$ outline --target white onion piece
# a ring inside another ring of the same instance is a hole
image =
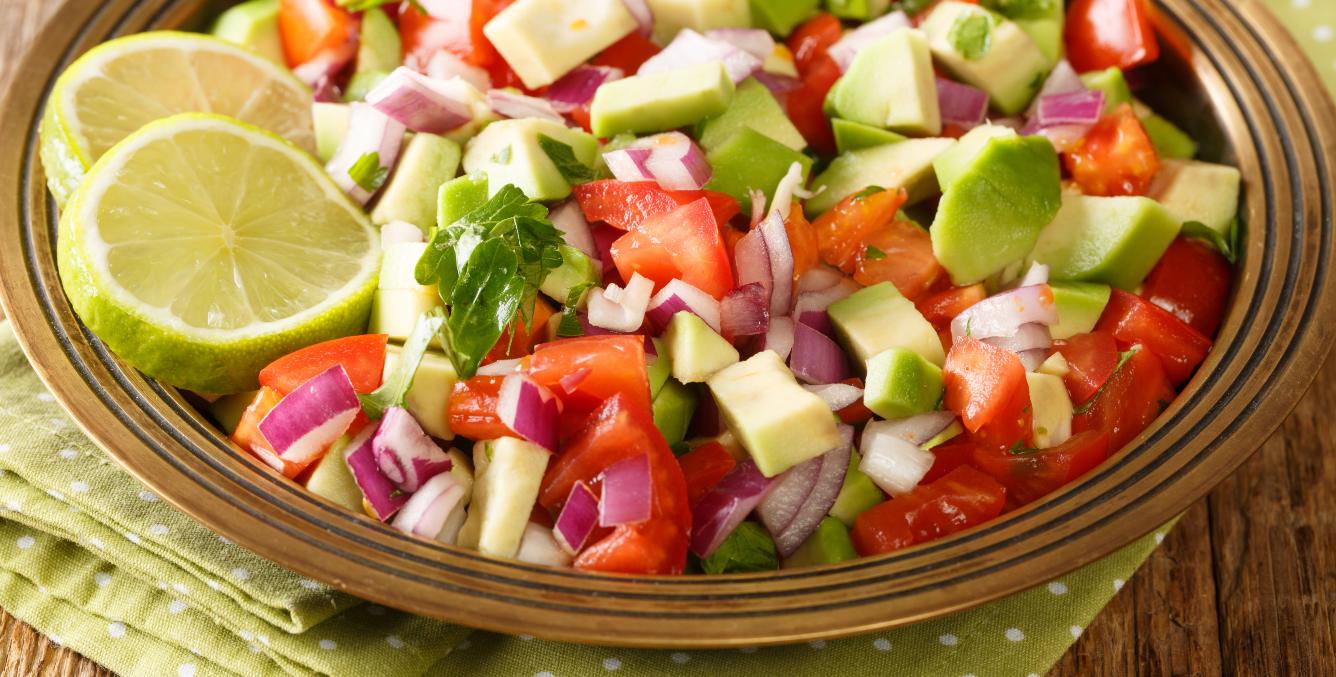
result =
[[[649,148],[625,148],[606,152],[602,155],[604,162],[615,179],[625,182],[631,182],[654,181],[654,178],[646,164],[653,153]]]
[[[357,49],[354,41],[338,47],[324,50],[311,60],[292,69],[294,75],[313,90],[314,99],[318,102],[334,103],[340,99],[338,89],[335,84],[337,77],[355,57]]]
[[[408,129],[417,132],[436,134],[444,134],[473,121],[473,110],[470,101],[450,96],[443,90],[437,88],[429,78],[406,67],[398,67],[366,95],[366,103],[402,124]]]
[[[555,538],[562,548],[572,555],[578,554],[582,550],[599,519],[600,509],[598,496],[582,481],[578,481],[572,488],[555,523]]]
[[[559,421],[561,410],[560,402],[549,389],[524,375],[514,373],[505,377],[500,388],[497,403],[497,414],[503,423],[522,438],[550,451],[557,449]]]
[[[349,444],[345,458],[356,484],[377,518],[384,522],[394,515],[409,499],[408,495],[400,491],[395,485],[380,469],[375,457],[373,438],[378,430],[378,425],[367,425]]]
[[[753,283],[761,284],[766,290],[768,299],[774,283],[770,253],[765,236],[759,229],[754,229],[738,240],[734,250],[735,267],[737,274],[737,286],[743,286]]]
[[[859,466],[860,470],[870,478],[884,491],[893,497],[905,494],[913,490],[930,470],[935,460],[934,455],[918,446],[897,437],[878,434],[876,426],[879,422],[868,423],[864,432],[860,449],[862,456]]]
[[[415,244],[424,242],[423,234],[418,226],[402,221],[395,220],[388,223],[381,227],[381,238],[382,250],[387,249],[396,244]]]
[[[643,324],[654,286],[653,282],[638,273],[634,273],[632,278],[624,288],[614,284],[591,294],[588,300],[588,320],[593,326],[615,332],[628,333],[638,331]]]
[[[349,170],[365,155],[377,152],[381,167],[392,170],[398,158],[406,127],[368,104],[362,103],[351,103],[348,132],[334,156],[326,166],[327,171],[337,184],[355,200],[364,205],[370,200],[373,194],[357,184],[349,174]]]
[[[698,557],[707,558],[739,525],[764,497],[771,483],[749,459],[734,467],[712,490],[699,500],[693,508],[692,530],[690,548]]]
[[[650,155],[643,161],[643,167],[664,190],[699,190],[709,183],[713,173],[702,151],[691,138],[680,132],[668,132],[640,139],[632,143],[628,149],[650,149]]]
[[[804,189],[805,177],[800,163],[793,162],[784,178],[780,182],[777,187],[773,204],[772,213],[778,213],[781,220],[787,222],[790,215],[794,198],[809,199],[815,194]]]
[[[544,99],[537,98],[506,90],[491,90],[487,95],[487,103],[496,114],[506,118],[515,119],[538,118],[566,124],[565,118],[553,108],[551,103]]]
[[[1052,326],[1058,322],[1052,291],[1047,285],[1035,285],[1015,289],[992,296],[967,309],[952,321],[951,328],[953,340],[967,335],[977,339],[1014,336],[1022,325],[1036,323]]]
[[[523,360],[522,358],[501,360],[480,366],[476,373],[479,376],[506,376],[518,372],[522,370]]]
[[[894,436],[916,445],[923,445],[945,430],[955,421],[956,417],[954,413],[949,411],[936,411],[914,416],[909,418],[890,421],[882,421],[880,427],[882,433]]]
[[[764,334],[768,331],[770,322],[769,302],[764,287],[758,283],[749,283],[733,290],[720,302],[721,316],[721,335],[730,342],[736,342],[737,339]]]
[[[568,73],[548,88],[545,97],[555,110],[561,113],[571,113],[591,103],[598,88],[603,84],[623,78],[625,74],[621,69],[603,66],[581,66]]]
[[[1017,285],[1017,287],[1024,287],[1048,284],[1050,277],[1050,269],[1047,265],[1035,262],[1030,267]]]
[[[704,37],[728,43],[764,61],[773,53],[776,47],[775,40],[768,31],[761,29],[739,28],[721,28],[708,30],[704,33]]]
[[[1020,326],[1014,335],[985,338],[982,341],[1016,354],[1036,350],[1044,350],[1052,346],[1051,334],[1048,326],[1037,323],[1031,323]]]
[[[727,42],[708,38],[689,28],[683,28],[671,43],[658,54],[646,61],[638,71],[639,76],[669,72],[715,61],[722,62],[731,79],[736,83],[740,83],[762,67],[763,60]]]
[[[288,463],[305,466],[323,454],[347,429],[361,409],[355,390],[344,368],[340,365],[335,365],[307,381],[287,395],[259,422],[258,428],[274,453]]]
[[[854,30],[848,32],[828,49],[828,53],[835,61],[842,72],[847,70],[861,50],[896,30],[912,27],[912,22],[904,12],[896,11],[864,24]]]
[[[826,290],[848,280],[845,276],[837,270],[820,263],[802,275],[798,281],[797,291],[801,294]]]
[[[717,333],[721,332],[721,303],[711,295],[680,279],[673,279],[651,299],[647,314],[647,318],[652,328],[658,333],[666,329],[673,316],[682,311],[687,311],[696,315]]]
[[[749,195],[752,206],[752,212],[750,222],[750,228],[755,229],[767,215],[767,197],[764,191],[757,189],[749,189]]]
[[[796,327],[793,319],[789,317],[771,317],[770,326],[764,338],[762,349],[772,351],[778,354],[781,360],[787,363],[793,347]]]
[[[404,533],[430,539],[438,539],[456,512],[462,513],[467,492],[465,488],[452,473],[446,472],[434,476],[409,498],[392,522],[393,527]]]
[[[1047,127],[1040,127],[1032,120],[1018,132],[1023,135],[1039,135],[1047,138],[1058,152],[1067,152],[1074,148],[1085,136],[1093,125],[1063,125]]]
[[[642,36],[649,37],[652,33],[655,21],[654,13],[646,0],[622,0],[625,6],[628,11],[636,21],[637,25],[637,30]]]
[[[773,214],[758,226],[757,230],[764,237],[770,260],[771,275],[773,283],[770,293],[770,308],[772,316],[785,314],[791,305],[795,262],[784,221],[777,214]]]
[[[585,217],[580,205],[574,200],[570,200],[552,209],[549,216],[550,221],[562,233],[565,243],[579,250],[589,256],[596,266],[601,267],[598,251],[594,242],[591,228]]]
[[[856,283],[841,276],[835,284],[823,290],[803,293],[799,295],[794,305],[793,315],[801,322],[806,314],[816,312],[824,312],[834,303],[850,296],[861,288]]]
[[[467,63],[447,50],[442,49],[437,51],[428,62],[425,69],[425,75],[434,80],[443,81],[458,77],[465,82],[471,85],[480,92],[489,90],[491,86],[491,79],[487,71]]]
[[[774,539],[778,554],[786,558],[793,554],[811,535],[833,506],[841,493],[850,462],[854,431],[851,426],[840,425],[841,440],[840,446],[818,457],[792,468],[776,480],[775,485],[758,507],[757,512]],[[773,498],[782,491],[786,476],[794,471],[799,473],[798,481],[807,483],[807,487],[794,487],[793,496],[803,493],[801,501],[791,509],[787,501],[781,506],[785,515],[771,515],[772,519],[767,519],[767,508]],[[786,517],[781,526],[777,517]]]
[[[533,522],[529,522],[524,529],[515,558],[520,561],[534,564],[557,567],[569,567],[573,560],[572,556],[565,551],[551,529]]]
[[[1048,350],[1044,349],[1036,349],[1021,352],[1017,354],[1023,365],[1028,372],[1036,372],[1043,364],[1048,356]]]
[[[452,466],[450,457],[426,434],[413,416],[405,409],[398,407],[387,409],[372,443],[376,462],[382,473],[406,493],[416,492],[423,484],[440,473],[449,471]]]
[[[602,498],[600,503],[599,526],[608,527],[642,523],[650,518],[653,494],[649,455],[639,455],[613,464],[603,471]]]
[[[828,404],[832,411],[840,411],[862,400],[865,389],[851,385],[840,383],[804,386],[808,391],[815,394]]]

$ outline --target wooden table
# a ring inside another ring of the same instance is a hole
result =
[[[1336,504],[1336,427],[1329,418],[1336,409],[1336,362],[1328,363],[1314,388],[1280,430],[1241,470],[1190,510],[1146,565],[1122,590],[1050,675],[1172,675],[1255,674],[1315,675],[1336,673]],[[60,647],[0,610],[0,675],[108,675],[106,670]],[[46,0],[0,0],[0,84],[6,81],[27,44],[57,3]]]

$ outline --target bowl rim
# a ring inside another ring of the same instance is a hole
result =
[[[0,205],[0,240],[15,246],[0,247],[0,299],[36,372],[83,430],[121,465],[174,506],[242,546],[308,575],[382,604],[486,629],[598,644],[684,648],[734,647],[831,638],[898,626],[983,604],[1069,572],[1123,546],[1180,513],[1245,460],[1279,425],[1311,383],[1336,331],[1336,284],[1327,261],[1333,249],[1331,159],[1336,156],[1336,112],[1322,82],[1294,41],[1257,0],[1162,0],[1154,16],[1167,48],[1179,54],[1200,79],[1248,181],[1245,205],[1249,228],[1233,304],[1218,345],[1189,386],[1144,434],[1097,470],[1037,503],[971,530],[893,554],[818,568],[717,577],[620,577],[544,568],[410,539],[263,472],[264,465],[220,440],[180,394],[145,379],[115,359],[72,316],[50,259],[54,236],[50,202],[36,165],[35,130],[51,80],[72,55],[109,36],[150,26],[178,26],[203,9],[206,0],[67,0],[41,33],[51,39],[32,48],[19,73],[40,73],[45,85],[36,89],[16,75],[0,114],[0,194],[16,203]]]

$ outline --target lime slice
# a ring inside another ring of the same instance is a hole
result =
[[[149,122],[183,112],[219,113],[268,129],[311,152],[315,149],[310,90],[282,66],[236,45],[207,36],[174,32],[155,32],[130,36],[103,44],[81,57],[60,76],[48,102],[41,131],[40,150],[50,189],[62,207],[89,169],[107,150]]]
[[[90,171],[62,216],[58,261],[64,288],[76,312],[97,336],[131,365],[166,383],[200,392],[224,394],[255,387],[258,370],[273,360],[304,345],[364,331],[377,279],[380,256],[378,234],[365,214],[338,187],[309,153],[266,131],[216,114],[183,114],[151,123],[107,152]]]

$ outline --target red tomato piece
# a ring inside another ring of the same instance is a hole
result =
[[[947,356],[944,370],[945,408],[958,413],[964,426],[978,443],[1007,448],[1030,437],[1032,416],[1025,368],[1015,354],[965,335],[956,340]]]
[[[1001,514],[1005,504],[1006,489],[991,477],[967,465],[962,465],[931,484],[919,486],[909,493],[883,502],[858,516],[851,534],[855,548],[861,556],[870,556],[937,539],[983,523]]]
[[[851,274],[857,269],[857,256],[866,250],[868,240],[891,226],[899,210],[908,199],[905,190],[886,190],[867,194],[856,194],[847,197],[835,207],[824,214],[813,223],[822,259],[827,263]]]
[[[1108,433],[1110,450],[1118,450],[1137,437],[1173,400],[1175,392],[1159,359],[1145,346],[1133,346],[1131,356],[1109,380],[1094,402],[1085,413],[1076,415],[1073,420],[1073,432],[1092,430]]]
[[[469,18],[470,39],[472,50],[473,62],[484,67],[489,67],[504,61],[501,56],[484,33],[484,27],[499,13],[516,0],[472,0]]]
[[[708,201],[718,223],[726,224],[740,212],[739,202],[731,196],[713,191],[665,191],[656,182],[625,182],[614,180],[601,180],[575,186],[572,190],[588,221],[601,221],[621,230],[632,230],[650,218],[664,214],[703,198]]]
[[[1159,156],[1144,127],[1128,103],[1100,119],[1073,148],[1062,155],[1065,166],[1075,182],[1085,194],[1099,196],[1145,195],[1160,168]]]
[[[341,338],[313,345],[280,358],[263,369],[258,376],[261,385],[269,387],[284,395],[293,391],[310,379],[337,365],[343,365],[357,393],[369,394],[381,385],[384,368],[388,336],[377,334]]]
[[[474,65],[482,65],[475,60],[468,15],[458,11],[450,0],[424,0],[420,3],[430,14],[422,14],[413,3],[405,2],[399,12],[398,26],[402,41],[402,57],[405,63],[420,68],[425,67],[438,51],[446,51]]]
[[[844,30],[841,21],[831,14],[821,13],[800,25],[788,38],[786,43],[794,57],[795,63],[800,73],[807,73],[821,57],[827,56],[829,48],[841,39]]]
[[[964,311],[987,298],[987,291],[981,282],[972,286],[951,288],[927,295],[916,302],[917,309],[938,331],[949,330],[951,322]]]
[[[322,56],[337,62],[350,59],[358,47],[359,21],[353,15],[339,7],[331,0],[281,0],[279,7],[279,27],[285,58],[289,67],[300,66]]]
[[[1040,498],[1074,480],[1102,463],[1109,456],[1109,436],[1107,432],[1090,430],[1075,435],[1062,444],[1054,448],[1013,453],[1008,450],[982,447],[976,449],[973,458],[973,465],[993,477],[1007,489],[1007,504],[1012,507],[1022,506]]]
[[[636,32],[632,32],[606,49],[591,60],[591,64],[621,69],[628,76],[635,74],[644,63],[661,51],[660,47],[650,40]]]
[[[530,362],[529,376],[551,390],[563,403],[562,430],[567,434],[577,431],[585,424],[586,418],[606,400],[621,394],[631,403],[650,411],[651,403],[643,338],[638,336],[588,336],[561,340],[538,345]],[[589,374],[569,391],[561,385],[561,378],[586,370]]]
[[[852,404],[836,413],[843,423],[850,425],[858,425],[871,420],[874,416],[873,412],[867,408],[862,399],[859,399]],[[841,383],[854,386],[861,389],[865,387],[865,382],[860,378],[854,377],[841,381]]]
[[[927,231],[906,220],[894,219],[890,224],[866,238],[861,248],[856,251],[854,279],[865,286],[871,286],[883,282],[891,282],[908,299],[915,300],[923,296],[947,272],[936,259],[930,235]]]
[[[497,412],[500,388],[505,377],[497,376],[477,376],[468,380],[455,383],[447,402],[447,420],[451,431],[458,435],[475,440],[489,440],[514,435],[509,427],[502,422]]]
[[[693,506],[716,486],[721,479],[736,466],[736,461],[728,451],[718,442],[710,442],[695,448],[678,458],[688,489],[688,505]]]
[[[935,456],[934,462],[928,473],[920,481],[921,485],[929,484],[945,476],[960,466],[971,464],[975,453],[980,447],[967,436],[960,436],[932,449],[931,453]]]
[[[548,322],[555,312],[551,305],[541,298],[536,301],[530,324],[534,329],[530,331],[521,317],[517,317],[514,323],[516,329],[513,339],[508,331],[504,333],[482,362],[488,364],[502,360],[520,358],[530,354],[533,348],[544,338]]]
[[[1096,330],[1109,332],[1124,345],[1141,344],[1159,357],[1164,366],[1165,372],[1173,383],[1180,384],[1189,379],[1196,368],[1206,357],[1212,346],[1212,341],[1167,311],[1135,295],[1114,289]]]
[[[836,149],[832,126],[823,109],[823,104],[829,92],[842,75],[837,63],[823,52],[802,75],[800,86],[788,93],[785,104],[789,118],[814,150],[823,154],[832,154]]]
[[[785,224],[787,234],[794,260],[794,277],[795,281],[816,266],[820,261],[820,253],[815,230],[806,218],[801,203],[795,200],[788,219]],[[734,257],[730,249],[730,261]]]
[[[1234,271],[1228,260],[1211,246],[1191,238],[1181,237],[1174,241],[1143,284],[1143,296],[1155,305],[1171,313],[1204,336],[1213,338],[1223,320],[1228,303]]]
[[[1159,56],[1159,48],[1147,3],[1143,0],[1074,0],[1068,5],[1064,33],[1068,59],[1079,73],[1116,67],[1125,70],[1155,61]]]
[[[1069,366],[1069,371],[1064,380],[1073,402],[1079,405],[1090,400],[1113,374],[1119,359],[1117,343],[1112,335],[1106,332],[1093,332],[1073,336],[1056,344],[1056,351],[1064,356]]]
[[[734,283],[731,264],[722,240],[720,228],[708,199],[701,199],[664,214],[649,218],[612,244],[611,254],[623,279],[630,279],[636,271],[655,282],[656,290],[674,279],[680,279],[717,298],[721,298],[733,289]]]

